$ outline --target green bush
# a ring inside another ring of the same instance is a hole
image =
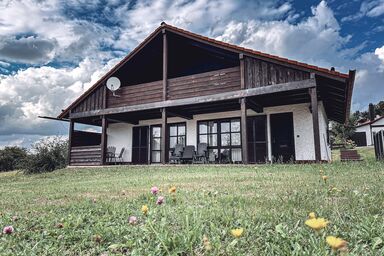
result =
[[[4,147],[6,148],[0,150],[0,172],[10,171],[21,168],[23,162],[27,156],[27,152],[25,148],[17,147],[18,146],[14,146],[10,147]]]
[[[28,156],[25,162],[24,168],[24,172],[28,174],[35,173],[51,172],[57,169],[64,168],[67,164],[68,146],[68,142],[60,137],[49,137],[51,138],[44,139],[33,145],[31,153]]]

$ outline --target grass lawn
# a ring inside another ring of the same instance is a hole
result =
[[[368,160],[357,163],[339,163],[316,165],[204,166],[161,166],[64,169],[47,174],[27,176],[16,172],[0,174],[0,228],[11,224],[15,230],[11,235],[0,234],[0,255],[199,255],[336,255],[325,242],[325,236],[334,235],[347,240],[350,255],[384,255],[384,163]],[[325,229],[317,233],[303,223],[311,211],[331,221]],[[150,193],[151,186],[159,186],[166,203],[156,206],[156,197]],[[245,229],[241,237],[235,239],[229,232],[236,227]],[[175,202],[167,189],[173,185],[177,187]],[[136,225],[129,224],[128,216],[137,216],[138,220]],[[143,215],[141,208],[145,203],[149,208],[148,215]],[[320,168],[329,177],[326,184],[321,177]]]

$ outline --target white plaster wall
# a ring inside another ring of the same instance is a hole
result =
[[[372,138],[371,134],[370,125],[369,124],[359,127],[356,128],[355,132],[365,132],[366,136],[367,144],[367,146],[372,145]]]
[[[249,116],[260,115],[267,115],[268,151],[268,156],[271,160],[271,143],[269,121],[270,114],[279,113],[292,112],[293,114],[295,145],[295,156],[296,160],[315,160],[313,128],[312,121],[312,116],[309,110],[309,103],[304,104],[298,104],[264,108],[264,112],[259,114],[251,110],[246,111]],[[132,129],[133,125],[127,124],[111,124],[108,128],[108,145],[112,145],[117,147],[117,153],[124,146],[127,150],[126,154],[124,154],[124,161],[131,161],[132,147],[131,139],[132,137]],[[187,134],[187,144],[197,146],[197,121],[206,120],[236,117],[240,117],[240,111],[230,111],[228,112],[224,112],[207,114],[195,115],[192,120],[186,120],[178,117],[168,118],[168,123],[186,122]],[[329,146],[325,140],[328,122],[321,101],[320,103],[319,114],[320,134],[321,154],[323,160],[330,160],[330,151]],[[151,120],[141,120],[137,126],[150,125],[157,125],[161,124],[161,119],[153,119]]]

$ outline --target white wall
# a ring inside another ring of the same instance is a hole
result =
[[[268,156],[271,160],[271,145],[269,121],[270,114],[279,113],[292,112],[293,114],[295,145],[295,156],[296,160],[315,160],[312,116],[309,110],[309,103],[299,104],[264,108],[264,113],[258,114],[251,110],[246,111],[249,116],[260,115],[267,115],[268,151]],[[124,156],[124,161],[131,161],[132,150],[131,152],[132,145],[131,141],[132,135],[132,129],[133,125],[125,124],[111,124],[108,128],[108,145],[112,145],[117,147],[117,151],[118,153],[122,146],[128,149]],[[240,117],[240,111],[231,111],[225,112],[207,114],[195,115],[192,120],[186,120],[178,117],[172,118],[168,118],[168,123],[186,122],[187,130],[187,144],[197,146],[197,121],[223,118]],[[319,104],[320,143],[321,147],[321,156],[323,160],[331,160],[330,148],[326,141],[327,135],[326,133],[328,125],[327,118],[321,102]],[[151,120],[141,120],[137,126],[148,125],[156,125],[161,124],[161,119],[153,119]]]
[[[367,146],[373,145],[373,133],[383,130],[384,130],[384,127],[376,127],[374,126],[380,125],[384,125],[384,118],[381,119],[371,124],[364,125],[356,128],[355,132],[365,132],[366,134]]]

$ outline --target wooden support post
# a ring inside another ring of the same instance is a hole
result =
[[[245,89],[246,88],[245,83],[245,72],[244,57],[242,53],[240,55],[239,53],[240,69],[240,81],[241,89]]]
[[[107,142],[107,128],[108,124],[107,119],[103,114],[102,119],[102,126],[101,143],[101,165],[105,165],[106,164]]]
[[[242,98],[240,102],[241,108],[241,135],[242,155],[242,160],[243,164],[248,164],[248,152],[247,133],[247,115],[246,98]]]
[[[167,139],[167,113],[166,108],[163,108],[162,111],[162,120],[161,139],[161,162],[162,164],[166,164],[167,162],[167,153],[168,155],[167,148],[167,143],[166,145]]]
[[[72,138],[74,130],[74,120],[72,119],[70,119],[69,127],[68,142],[68,165],[70,165],[71,161],[71,154],[72,142]]]
[[[311,100],[312,119],[313,123],[314,144],[315,156],[315,160],[318,162],[322,161],[321,160],[321,155],[320,140],[319,123],[318,108],[317,93],[317,89],[318,88],[314,87],[313,88],[309,88],[309,92]]]
[[[167,86],[168,80],[167,82],[168,76],[168,48],[167,35],[165,31],[165,29],[162,30],[163,36],[163,99],[164,101],[167,100]]]

